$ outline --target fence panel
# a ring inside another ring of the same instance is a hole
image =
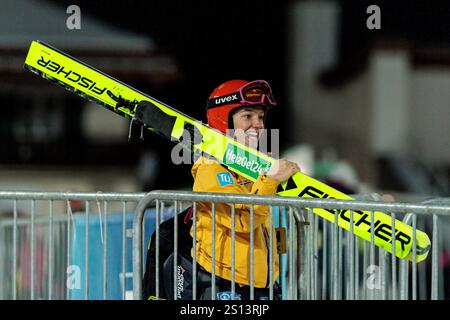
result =
[[[137,240],[141,238],[140,227],[144,210],[152,202],[184,201],[190,205],[200,203],[210,203],[214,209],[218,202],[232,205],[247,204],[252,208],[256,205],[266,205],[270,208],[271,228],[283,225],[281,217],[276,221],[274,212],[280,208],[287,214],[287,252],[284,259],[280,259],[280,276],[277,282],[283,286],[283,299],[418,299],[418,290],[422,299],[437,299],[448,298],[443,289],[437,294],[438,288],[446,288],[442,269],[437,262],[437,255],[445,256],[446,252],[441,250],[436,220],[438,216],[447,221],[450,215],[450,206],[447,201],[419,203],[381,202],[379,195],[373,194],[356,197],[356,200],[314,199],[220,194],[216,193],[198,193],[175,191],[152,191],[138,205],[134,222],[133,263],[133,290],[135,299],[142,299],[142,261],[144,253],[143,244]],[[431,257],[417,265],[416,259],[417,253],[414,246],[412,262],[397,258],[395,254],[396,240],[409,245],[394,228],[385,228],[384,232],[392,232],[393,255],[374,245],[374,236],[379,226],[373,217],[377,211],[389,213],[394,220],[404,216],[404,222],[412,224],[413,230],[413,246],[416,242],[415,231],[418,225],[427,226],[426,230],[433,232],[433,245]],[[353,223],[354,212],[364,210],[370,212],[371,242],[359,239],[353,232],[353,227],[348,232],[338,226],[338,214],[334,223],[322,219],[312,214],[312,208],[321,208],[334,211],[345,210],[350,211],[350,218]],[[248,258],[250,274],[250,298],[254,299],[254,233],[250,231],[250,252]],[[417,281],[416,271],[425,269],[431,263],[431,286]],[[214,233],[217,212],[213,209],[212,239],[213,256],[217,256]],[[216,277],[212,277],[211,282],[214,299]],[[272,282],[269,283],[270,299],[274,299]],[[250,209],[251,230],[253,230],[253,209]],[[232,280],[232,298],[235,292],[235,280],[233,275]],[[235,260],[235,249],[232,245],[232,265]],[[433,216],[434,225],[428,230],[428,224]],[[176,296],[180,291],[175,285],[172,292]],[[180,281],[174,271],[173,282]],[[195,268],[192,281],[196,282]],[[273,257],[274,253],[269,251],[269,256]],[[192,259],[196,261],[195,250]],[[216,269],[212,267],[212,276]],[[174,233],[179,232],[175,226]],[[198,244],[194,236],[194,244]],[[428,296],[424,292],[432,293]]]
[[[0,299],[103,299],[125,299],[128,291],[128,298],[133,287],[127,285],[127,278],[131,280],[131,242],[127,252],[126,248],[127,230],[131,232],[132,218],[137,203],[145,194],[117,193],[67,193],[45,192],[9,192],[1,191],[0,196],[0,280],[2,284],[0,294]],[[111,251],[108,242],[121,243],[121,250]],[[110,224],[115,237],[108,239],[108,224]],[[114,294],[108,291],[108,283],[111,283]],[[103,256],[99,257],[97,252],[102,252]],[[125,221],[128,214],[128,227]],[[103,289],[102,294],[98,292],[99,288]],[[128,265],[125,260],[128,254]]]
[[[255,206],[264,205],[269,207],[270,224],[263,237],[268,249],[268,299],[277,299],[277,283],[282,289],[282,299],[295,300],[302,299],[449,299],[450,241],[450,199],[432,199],[422,203],[381,202],[376,194],[354,196],[354,201],[198,193],[175,191],[156,191],[148,193],[100,193],[10,192],[1,191],[0,196],[0,280],[0,299],[141,299],[144,271],[150,237],[154,231],[156,248],[155,273],[155,298],[161,297],[166,291],[163,286],[162,251],[161,244],[164,239],[160,229],[161,223],[173,220],[172,235],[175,254],[184,249],[183,239],[188,239],[195,253],[198,245],[196,223],[192,224],[192,237],[186,238],[178,228],[183,223],[176,214],[191,206],[193,222],[198,220],[198,204],[210,203],[213,210],[211,227],[213,255],[217,257],[223,253],[215,247],[217,227],[221,217],[216,207],[221,203],[230,204],[231,226],[231,263],[230,294],[218,296],[215,287],[217,279],[212,276],[210,299],[237,298],[236,262],[237,244],[242,234],[237,232],[237,205],[248,204],[251,228],[247,238],[253,249],[258,243],[254,231],[256,227]],[[381,211],[418,229],[426,231],[432,238],[431,252],[425,261],[416,263],[415,231],[412,238],[413,252],[412,262],[396,258],[395,243],[399,237],[394,228],[384,231],[391,232],[393,254],[357,237],[351,227],[348,232],[338,226],[338,214],[334,223],[313,214],[312,208],[322,208],[336,212],[348,209],[350,222],[354,221],[357,209],[372,212],[370,221],[372,241],[378,226],[372,217],[374,212]],[[255,299],[258,289],[255,285],[255,254],[251,248],[248,258],[250,284],[249,299]],[[196,280],[201,268],[194,253],[192,259],[192,292],[195,299],[203,292]],[[178,255],[175,255],[171,276],[174,280],[171,289],[178,300],[180,273]],[[279,270],[274,270],[274,260],[279,260]],[[275,271],[280,274],[275,278]]]

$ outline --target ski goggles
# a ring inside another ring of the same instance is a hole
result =
[[[254,105],[264,105],[270,107],[275,106],[276,102],[273,96],[272,91],[270,86],[267,81],[261,80],[256,80],[248,83],[243,86],[237,91],[233,93],[223,96],[213,98],[208,100],[207,104],[207,108],[211,108],[229,104]]]

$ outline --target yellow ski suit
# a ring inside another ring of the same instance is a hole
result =
[[[236,194],[275,195],[279,182],[261,175],[254,183],[236,174],[217,162],[201,156],[193,165],[192,172],[194,179],[193,192],[212,192]],[[254,205],[254,285],[258,288],[266,288],[269,284],[268,268],[269,264],[269,207],[260,205]],[[215,274],[224,279],[231,281],[232,270],[231,261],[232,226],[231,205],[218,203],[215,207],[215,220],[216,224],[215,235]],[[235,281],[241,285],[250,285],[250,205],[236,204],[235,209]],[[196,217],[197,233],[197,262],[211,274],[212,240],[212,208],[210,203],[198,203]],[[278,257],[276,249],[276,241],[274,237],[273,256],[273,276],[274,282],[278,276]],[[190,234],[193,236],[193,227]]]

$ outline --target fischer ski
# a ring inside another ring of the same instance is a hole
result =
[[[225,165],[231,170],[254,182],[262,171],[267,171],[275,160],[265,154],[249,148],[200,122],[149,96],[40,41],[32,41],[24,66],[28,70],[46,79],[56,83],[84,98],[96,102],[112,111],[140,124],[143,129],[149,130],[173,141],[180,143],[186,148],[213,158]],[[374,244],[391,253],[393,236],[395,234],[395,255],[399,258],[413,261],[413,231],[412,227],[398,220],[394,220],[396,230],[392,230],[393,222],[391,216],[376,210],[373,214],[373,232]],[[296,173],[287,181],[281,184],[277,194],[283,196],[314,198],[330,198],[346,200],[352,200],[351,197],[329,186],[302,173]],[[371,224],[372,212],[354,210],[353,215],[353,231],[355,235],[370,242],[372,237]],[[350,232],[350,210],[332,210],[313,208],[314,213],[331,222],[335,223],[335,215],[338,215],[338,225]],[[431,244],[428,234],[416,229],[416,262],[425,260],[431,248]]]

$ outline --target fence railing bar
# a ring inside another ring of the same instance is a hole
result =
[[[324,199],[287,197],[251,195],[212,193],[179,191],[161,191],[157,190],[149,193],[141,200],[143,200],[150,195],[161,200],[198,201],[205,201],[205,199],[212,203],[245,203],[249,205],[273,205],[288,206],[310,208],[320,208],[332,210],[336,209],[339,210],[344,209],[351,210],[376,211],[387,212],[394,211],[400,213],[404,213],[413,212],[417,214],[436,214],[450,216],[450,207],[445,205],[435,204],[422,204],[402,202],[382,202],[372,201],[350,200]]]
[[[148,193],[118,193],[108,192],[102,193],[80,192],[46,192],[24,191],[0,191],[0,200],[28,200],[33,199],[37,201],[46,200],[58,200],[63,201],[70,200],[93,201],[97,200],[100,201],[132,201],[137,202],[144,198]]]

